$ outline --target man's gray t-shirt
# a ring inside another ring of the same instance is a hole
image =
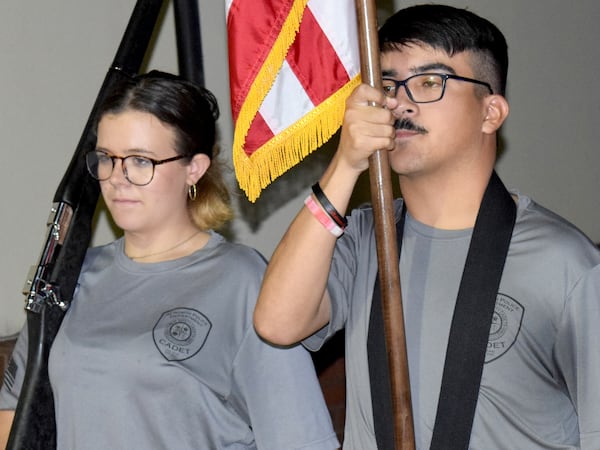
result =
[[[139,264],[124,256],[122,239],[106,246],[89,250],[83,267],[75,297],[51,349],[49,369],[55,399],[59,449],[285,449],[289,448],[332,449],[338,445],[309,354],[301,347],[280,350],[261,341],[252,327],[252,314],[265,266],[265,260],[251,248],[226,242],[219,234],[211,233],[210,241],[204,248],[185,258],[154,264]],[[9,378],[15,382],[3,387],[0,397],[0,408],[14,409],[22,380],[27,337],[23,334],[18,342]]]
[[[470,445],[471,449],[600,449],[600,354],[596,346],[600,336],[600,251],[569,223],[524,196],[519,196],[517,219],[497,298]],[[417,449],[429,448],[436,411],[450,325],[472,230],[437,230],[416,222],[407,215],[400,261],[400,269]],[[371,208],[362,208],[352,213],[345,235],[338,242],[327,287],[332,299],[332,317],[329,325],[304,342],[312,350],[318,349],[325,339],[344,327],[346,340],[347,407],[344,449],[376,450],[367,360],[367,337],[373,287],[377,271],[376,249]],[[396,209],[398,215],[402,203],[397,200]]]

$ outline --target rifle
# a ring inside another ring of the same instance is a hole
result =
[[[176,43],[178,51],[178,62],[179,72],[181,76],[201,86],[205,85],[204,75],[202,45],[200,29],[200,15],[198,5],[196,1],[184,0],[174,0],[173,5],[176,36]]]
[[[48,358],[51,345],[72,299],[83,261],[91,239],[92,222],[99,194],[99,184],[87,174],[84,154],[95,147],[94,127],[98,109],[114,86],[123,78],[137,74],[141,66],[162,6],[162,0],[138,0],[135,6],[113,62],[104,80],[74,154],[54,196],[47,228],[46,240],[37,264],[31,268],[24,287],[26,316],[29,341],[27,363],[24,380],[6,450],[28,449],[56,449],[56,428],[53,396],[48,377]]]

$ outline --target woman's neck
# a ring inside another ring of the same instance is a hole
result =
[[[125,233],[125,244],[124,249],[126,256],[135,261],[144,263],[166,261],[180,258],[188,255],[202,248],[208,241],[209,237],[208,233],[195,227],[189,227],[176,233],[170,233],[159,236],[155,236],[151,237],[137,233]]]

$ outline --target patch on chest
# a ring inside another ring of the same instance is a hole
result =
[[[198,311],[190,308],[176,308],[163,313],[156,324],[153,329],[153,338],[156,346],[160,353],[169,361],[180,361],[190,358],[200,351],[206,341],[208,335],[212,325],[206,316]]]
[[[510,297],[500,293],[497,296],[485,358],[485,363],[493,361],[505,354],[512,346],[516,340],[520,330],[524,313],[524,309],[522,305]]]

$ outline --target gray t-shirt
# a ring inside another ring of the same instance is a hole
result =
[[[64,319],[51,350],[49,369],[56,405],[58,444],[59,449],[282,449],[301,448],[331,450],[338,445],[309,354],[300,346],[289,349],[276,348],[261,341],[252,328],[252,314],[265,266],[265,260],[254,250],[228,242],[213,232],[210,241],[204,248],[185,258],[154,264],[139,264],[124,256],[122,240],[88,251],[74,300]],[[22,334],[17,344],[9,378],[15,382],[5,384],[0,395],[0,408],[14,409],[22,381],[27,336]]]
[[[519,194],[517,219],[497,298],[470,445],[471,449],[485,450],[504,449],[600,449],[600,354],[596,345],[600,337],[600,252],[592,243],[569,223],[525,197]],[[400,261],[400,269],[417,449],[429,449],[436,412],[450,324],[472,230],[445,231],[433,229],[417,222],[407,215]],[[371,208],[362,208],[352,213],[344,237],[338,240],[328,286],[332,301],[332,316],[329,325],[304,342],[307,347],[316,351],[328,337],[345,327],[346,346],[347,404],[344,449],[368,450],[376,449],[367,360],[367,337],[373,287],[377,270],[376,249]],[[398,215],[402,203],[397,200],[396,209]]]

